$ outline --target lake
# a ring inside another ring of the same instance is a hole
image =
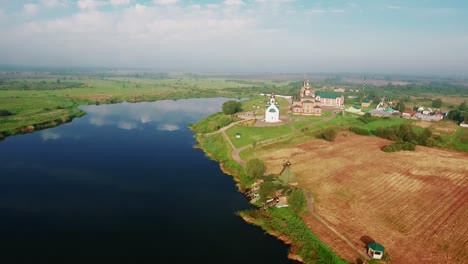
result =
[[[0,263],[224,263],[294,263],[287,259],[287,247],[275,238],[265,234],[260,228],[246,224],[235,212],[252,207],[243,195],[237,191],[233,178],[221,172],[218,163],[207,158],[202,151],[193,148],[196,142],[187,126],[208,115],[219,111],[226,98],[169,100],[133,104],[129,103],[80,107],[89,114],[61,126],[24,135],[9,137],[0,143]]]

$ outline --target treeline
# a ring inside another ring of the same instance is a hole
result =
[[[422,129],[418,129],[409,124],[403,124],[399,125],[393,126],[386,128],[377,128],[375,134],[379,137],[391,140],[396,142],[383,148],[383,151],[388,152],[393,152],[403,150],[414,150],[418,144],[419,145],[431,147],[440,145],[440,137],[434,136],[431,130],[427,128]]]
[[[389,84],[383,88],[386,90],[393,92],[397,91],[401,92],[405,94],[410,94],[415,95],[423,93],[431,93],[449,95],[464,95],[468,94],[468,86],[463,85],[459,84],[454,84],[446,82],[431,82],[425,83],[420,84],[416,83],[412,83],[405,85],[395,85]]]
[[[48,90],[61,89],[80,88],[84,86],[84,83],[78,82],[62,81],[58,79],[54,82],[50,82],[42,81],[38,82],[24,81],[4,81],[0,82],[0,90]]]

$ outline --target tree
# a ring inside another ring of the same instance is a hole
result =
[[[468,111],[468,107],[466,103],[466,101],[462,102],[458,108],[459,111]]]
[[[257,158],[255,158],[249,160],[246,165],[246,170],[247,174],[255,178],[260,178],[265,173],[266,169],[266,167],[263,161]]]
[[[405,103],[402,101],[401,101],[397,103],[395,107],[395,109],[401,112],[405,111],[406,107]]]
[[[236,113],[240,111],[241,111],[241,103],[233,100],[226,101],[228,102],[223,103],[222,108],[222,112],[227,115],[235,114]]]
[[[298,189],[293,190],[290,195],[288,201],[289,206],[295,213],[299,214],[303,212],[306,208],[307,204],[307,200],[305,195],[304,194],[301,189],[297,188]]]
[[[263,203],[264,202],[268,199],[266,198],[273,196],[276,190],[275,186],[272,182],[268,181],[263,183],[262,183],[259,190],[260,199]]]
[[[432,102],[432,106],[436,108],[440,108],[442,105],[442,100],[438,98],[438,99],[433,100]]]

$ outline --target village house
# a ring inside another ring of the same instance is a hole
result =
[[[382,259],[384,252],[384,246],[374,242],[367,244],[367,253],[371,258],[376,259]]]
[[[401,117],[403,118],[410,119],[414,117],[417,113],[416,111],[412,110],[406,110],[402,112]]]
[[[370,106],[372,102],[372,100],[368,98],[366,98],[362,101],[361,106],[362,108],[369,107],[370,107]]]
[[[291,110],[293,114],[312,115],[322,115],[322,107],[337,108],[342,108],[344,104],[344,96],[333,93],[315,93],[314,89],[310,85],[308,79],[304,79],[303,85],[300,90],[299,96],[293,98],[291,106]]]

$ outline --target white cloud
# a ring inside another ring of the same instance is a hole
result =
[[[53,132],[49,130],[46,130],[41,132],[41,137],[44,141],[51,140],[55,140],[61,138],[61,135],[55,132]]]
[[[77,3],[78,7],[83,10],[90,10],[95,9],[98,7],[107,5],[108,3],[103,1],[95,0],[79,0]]]
[[[224,3],[224,5],[229,6],[242,6],[246,4],[241,0],[225,0]]]
[[[180,129],[180,126],[171,124],[165,124],[163,125],[158,127],[158,130],[169,131],[175,131]]]
[[[54,8],[60,6],[64,6],[66,5],[66,1],[64,0],[41,0],[41,4],[46,7],[49,8]]]
[[[38,6],[39,5],[28,3],[30,4],[24,4],[23,7],[23,11],[25,15],[33,15],[37,13],[39,9]]]
[[[313,14],[326,13],[327,11],[323,9],[311,9],[307,11],[309,12],[307,13]]]
[[[111,0],[110,3],[111,5],[115,6],[122,5],[126,5],[130,4],[130,0]]]
[[[400,6],[390,5],[386,6],[387,9],[400,9]]]
[[[148,114],[142,114],[139,118],[141,123],[147,123],[152,121],[151,116]]]
[[[154,3],[160,5],[173,5],[177,3],[179,1],[177,0],[153,0]]]
[[[346,11],[343,9],[310,9],[306,11],[306,13],[311,14],[319,14],[332,13],[334,14],[343,13]]]
[[[90,124],[98,126],[102,126],[107,124],[106,120],[102,117],[96,116],[98,117],[94,117],[90,118],[89,122]]]
[[[137,128],[137,125],[136,124],[131,122],[122,121],[117,124],[117,127],[122,129],[129,130]]]

